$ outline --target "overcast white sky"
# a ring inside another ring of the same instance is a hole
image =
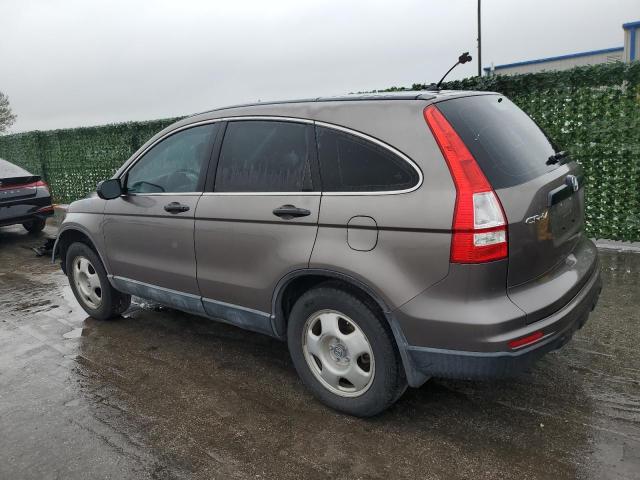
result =
[[[60,128],[178,116],[236,103],[339,94],[438,80],[462,51],[469,50],[475,61],[452,72],[451,79],[476,74],[476,0],[315,0],[231,0],[0,0],[0,90],[8,95],[18,120],[11,131]],[[640,20],[640,0],[483,0],[483,66],[623,45],[623,22]]]

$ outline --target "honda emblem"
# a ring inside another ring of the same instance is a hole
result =
[[[579,189],[579,182],[577,177],[573,175],[568,175],[566,178],[566,184],[572,188],[574,192],[578,191]]]

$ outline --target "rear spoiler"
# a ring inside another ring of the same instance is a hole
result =
[[[41,176],[35,175],[28,175],[30,176],[12,177],[6,177],[0,178],[0,189],[12,188],[18,186],[23,186],[36,183],[41,180]]]

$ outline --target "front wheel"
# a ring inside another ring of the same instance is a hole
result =
[[[126,310],[130,304],[131,297],[114,289],[108,280],[106,272],[100,259],[93,249],[83,243],[76,242],[70,245],[66,254],[66,271],[74,296],[83,308],[90,316],[99,320],[104,320],[116,317]]]
[[[393,404],[406,388],[406,380],[395,342],[385,322],[371,307],[354,295],[338,287],[328,285],[312,289],[301,296],[292,309],[289,317],[288,332],[288,345],[294,365],[303,382],[320,401],[335,409],[355,416],[366,417],[376,415]]]
[[[26,222],[22,224],[27,231],[32,234],[36,234],[40,232],[45,228],[46,224],[46,220],[44,219],[36,218],[36,219]]]

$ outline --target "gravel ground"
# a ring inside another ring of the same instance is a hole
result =
[[[640,478],[640,253],[601,250],[604,289],[599,304],[587,324],[563,350],[547,355],[529,372],[514,380],[490,383],[432,380],[419,389],[410,389],[394,407],[379,417],[366,420],[354,419],[326,409],[309,395],[297,378],[284,343],[223,324],[139,302],[122,319],[102,323],[87,317],[75,300],[59,267],[24,247],[42,245],[44,237],[29,236],[19,227],[0,228],[0,479],[112,479],[253,478],[303,479],[324,478],[491,478],[607,479]]]

